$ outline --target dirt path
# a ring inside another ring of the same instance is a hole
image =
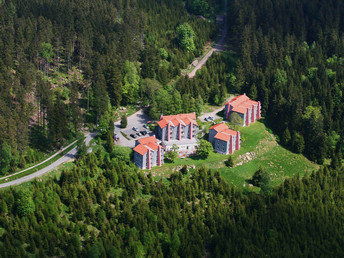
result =
[[[202,67],[213,53],[216,51],[220,52],[224,50],[225,49],[225,45],[224,45],[227,33],[227,15],[226,11],[227,9],[227,0],[225,2],[225,13],[223,16],[223,22],[222,31],[222,35],[220,39],[215,45],[198,63],[195,67],[188,75],[189,78],[193,78],[196,74],[197,71],[202,68]]]

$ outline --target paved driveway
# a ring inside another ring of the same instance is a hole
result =
[[[155,134],[148,129],[144,128],[144,125],[148,123],[147,122],[151,120],[149,116],[145,114],[143,109],[141,109],[135,113],[127,118],[128,123],[126,128],[120,128],[120,121],[115,122],[115,133],[119,138],[118,144],[122,146],[124,146],[132,148],[135,146],[135,140],[149,136],[153,135]],[[147,135],[143,136],[137,136],[136,133],[142,131],[147,131],[148,133]],[[130,140],[126,139],[122,134],[121,132],[124,132]],[[135,131],[131,128],[135,127],[138,128],[138,131]],[[130,136],[130,134],[134,134],[136,137],[135,139]]]

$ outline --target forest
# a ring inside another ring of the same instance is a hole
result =
[[[0,168],[1,174],[11,173],[41,159],[43,154],[59,148],[77,137],[82,128],[98,126],[114,119],[114,111],[117,107],[131,105],[141,102],[147,105],[155,104],[148,92],[158,87],[163,94],[169,81],[180,74],[180,70],[185,68],[197,56],[201,54],[204,44],[216,36],[217,28],[213,19],[205,20],[189,14],[181,0],[166,1],[86,1],[32,1],[13,0],[1,2],[0,7],[0,129]],[[206,4],[217,8],[221,1],[212,1]],[[191,3],[187,6],[197,6],[197,3]]]
[[[272,191],[267,186],[259,193],[242,191],[229,186],[219,173],[201,168],[191,171],[185,168],[172,174],[170,178],[157,180],[150,173],[146,174],[137,170],[128,156],[119,157],[115,151],[110,153],[100,149],[96,153],[92,153],[78,159],[72,169],[66,170],[58,177],[36,180],[27,186],[5,190],[0,194],[0,252],[3,257],[26,257],[33,254],[38,257],[54,256],[83,257],[201,257],[208,253],[215,257],[305,256],[311,257],[328,256],[342,256],[344,201],[342,193],[344,186],[343,169],[324,168],[303,178],[296,177],[286,180],[283,184]]]
[[[305,154],[308,158],[321,164],[327,159],[341,160],[344,152],[343,133],[344,102],[343,97],[343,59],[344,51],[343,44],[344,6],[342,1],[276,0],[249,0],[243,1],[235,0],[230,2],[229,11],[230,21],[229,32],[232,44],[240,54],[232,89],[237,92],[247,92],[250,97],[259,99],[262,103],[265,115],[269,125],[279,136],[282,143],[296,152]]]
[[[344,3],[339,0],[228,0],[229,48],[234,51],[213,56],[193,79],[179,75],[201,52],[207,41],[215,39],[218,29],[214,22],[214,15],[220,8],[222,1],[188,0],[159,0],[37,1],[10,0],[0,2],[0,170],[4,175],[39,159],[42,151],[56,149],[75,137],[84,125],[107,126],[107,143],[88,155],[85,150],[68,169],[23,185],[0,190],[0,253],[2,257],[45,257],[49,256],[86,257],[298,257],[344,257],[344,210],[343,125]],[[255,191],[239,189],[229,185],[216,169],[182,167],[165,178],[158,178],[148,172],[138,170],[131,160],[130,154],[113,145],[112,113],[115,108],[139,103],[149,107],[149,114],[154,119],[162,113],[202,112],[203,103],[220,105],[228,93],[245,93],[262,103],[264,121],[283,146],[322,165],[319,170],[301,177],[288,178],[276,188],[271,188],[269,175],[259,169],[251,180],[257,187]]]

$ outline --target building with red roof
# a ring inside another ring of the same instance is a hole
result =
[[[155,166],[160,166],[163,164],[164,158],[164,148],[160,145],[160,141],[154,136],[149,136],[151,137],[147,137],[136,140],[135,145],[133,149],[134,153],[134,162],[139,168],[144,169],[150,169]]]
[[[261,105],[259,101],[254,101],[252,100],[244,94],[238,96],[234,98],[225,105],[224,119],[231,120],[231,122],[234,122],[234,116],[236,115],[241,118],[240,125],[244,126],[248,126],[252,123],[261,118]]]
[[[165,116],[161,116],[160,120],[157,124],[156,133],[157,138],[161,140],[163,145],[167,151],[171,149],[173,145],[177,145],[179,149],[178,151],[180,156],[188,155],[196,151],[196,147],[198,143],[197,137],[198,125],[196,121],[196,113],[188,113],[186,114],[181,114]]]
[[[240,132],[232,130],[224,123],[220,123],[213,126],[209,129],[209,140],[212,144],[215,152],[226,155],[229,154],[233,154],[235,150],[239,150],[241,146],[241,139]]]

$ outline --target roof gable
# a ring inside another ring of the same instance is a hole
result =
[[[147,150],[152,150],[154,151],[158,149],[159,147],[158,141],[155,136],[152,136],[148,137],[142,138],[136,141],[140,142],[139,143],[133,150],[141,155],[143,155],[149,151]]]
[[[227,105],[231,105],[233,108],[232,110],[235,112],[244,114],[245,113],[247,108],[251,108],[254,106],[258,106],[258,102],[250,99],[250,98],[245,95],[247,94],[242,94],[244,95],[240,95],[232,99],[230,102],[226,103],[226,107]]]
[[[181,114],[165,116],[162,116],[160,121],[158,123],[159,127],[162,128],[166,127],[168,123],[171,123],[172,126],[177,126],[180,124],[185,125],[183,126],[188,125],[191,123],[198,125],[196,121],[196,114],[194,113],[189,113],[185,114]]]
[[[220,132],[224,130],[230,128],[226,125],[228,124],[222,123],[218,123],[220,124],[217,124],[211,127],[210,130],[213,129],[217,132]]]

